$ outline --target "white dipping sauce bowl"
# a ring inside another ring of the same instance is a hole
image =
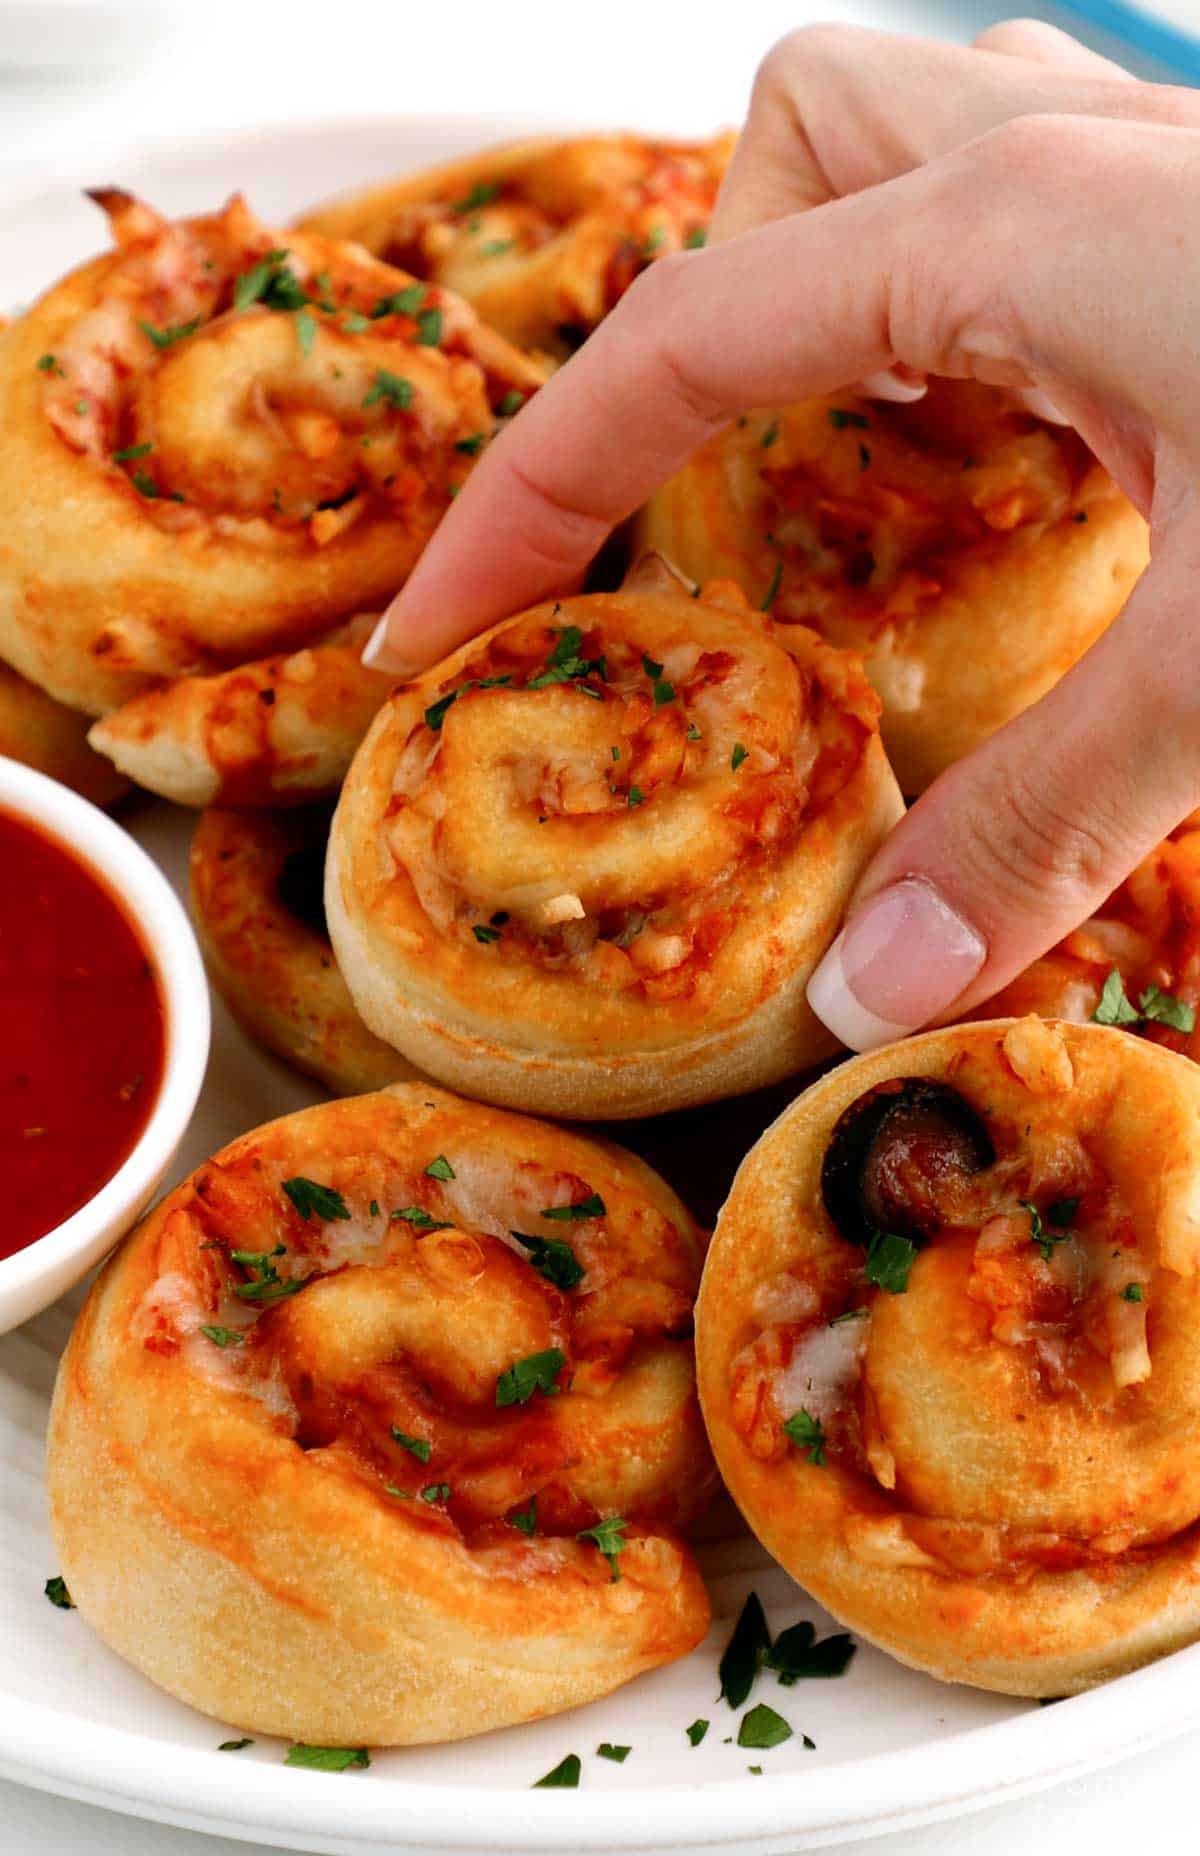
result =
[[[153,964],[164,1008],[164,1065],[159,1089],[148,1119],[133,1148],[114,1173],[87,1202],[57,1226],[16,1254],[0,1259],[0,1334],[21,1323],[63,1295],[126,1233],[156,1193],[191,1118],[205,1074],[210,1042],[209,992],[201,957],[184,908],[157,866],[117,822],[61,784],[9,758],[0,756],[0,810],[23,820],[65,849],[118,900]]]

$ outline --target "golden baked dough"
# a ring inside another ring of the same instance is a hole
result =
[[[53,1537],[74,1602],[111,1646],[180,1699],[240,1728],[329,1746],[450,1740],[577,1706],[687,1652],[705,1635],[710,1609],[695,1563],[673,1531],[708,1503],[715,1481],[696,1402],[690,1326],[702,1241],[680,1202],[648,1168],[616,1147],[452,1098],[422,1082],[311,1109],[245,1135],[192,1175],[137,1228],[94,1286],[60,1367],[51,1420],[48,1477]]]
[[[790,655],[732,584],[691,599],[661,564],[644,564],[620,591],[546,603],[499,625],[393,696],[379,713],[350,770],[335,817],[327,866],[326,914],[340,966],[366,1024],[430,1073],[489,1101],[582,1119],[640,1116],[748,1090],[792,1073],[836,1048],[805,1002],[804,983],[832,938],[856,876],[903,808],[877,734],[878,704],[855,659],[797,631]]]
[[[1200,1637],[1200,1072],[1173,1053],[1100,1027],[1054,1024],[1032,1017],[941,1029],[848,1062],[800,1096],[747,1156],[719,1220],[696,1314],[701,1401],[719,1469],[752,1529],[786,1568],[841,1620],[916,1668],[1002,1692],[1047,1697],[1081,1690]]]
[[[191,843],[190,870],[192,914],[211,980],[237,1021],[267,1048],[341,1095],[357,1094],[420,1075],[411,1064],[365,1028],[334,959],[325,923],[322,889],[330,813],[325,806],[268,812],[211,808],[202,813]]]
[[[1200,1062],[1200,1035],[1196,1022],[1200,1001],[1200,813],[1187,820],[1142,861],[1093,916],[1022,973],[981,1009],[995,1016],[1034,1013],[1086,1023],[1099,1009],[1102,1017]]]
[[[387,261],[452,289],[474,304],[483,319],[518,345],[563,360],[586,338],[646,265],[657,256],[702,244],[735,137],[726,133],[702,144],[653,141],[627,133],[563,140],[540,139],[502,146],[335,200],[303,216],[301,227],[324,236],[358,241]]]
[[[64,706],[0,662],[0,755],[22,762],[66,784],[97,805],[107,806],[128,790],[128,783],[114,767],[88,745],[88,718]]]
[[[123,193],[96,195],[109,216],[116,248],[67,276],[11,326],[0,346],[0,504],[6,515],[0,559],[0,655],[59,699],[94,714],[108,711],[155,680],[212,671],[310,642],[396,591],[499,417],[534,388],[541,372],[446,291],[408,278],[353,246],[263,228],[238,197],[214,216],[172,223]]]
[[[911,796],[1050,688],[1116,616],[1148,559],[1147,526],[1073,431],[1036,420],[997,388],[934,379],[924,401],[894,406],[844,394],[742,419],[709,442],[650,501],[636,524],[640,543],[660,550],[692,577],[733,576],[784,625],[803,622],[836,644],[863,651],[868,675],[883,700],[883,738],[902,790]]]
[[[297,804],[336,793],[370,721],[395,683],[395,677],[366,669],[359,655],[375,624],[375,615],[361,615],[310,646],[205,676],[180,678],[147,690],[92,726],[88,741],[138,784],[180,804],[264,807]]]

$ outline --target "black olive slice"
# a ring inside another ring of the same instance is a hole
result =
[[[899,1078],[872,1088],[846,1109],[835,1126],[822,1166],[821,1185],[825,1209],[845,1239],[866,1248],[875,1232],[883,1231],[918,1239],[930,1237],[941,1221],[938,1209],[939,1188],[994,1164],[995,1150],[984,1123],[971,1105],[950,1086],[922,1078]]]

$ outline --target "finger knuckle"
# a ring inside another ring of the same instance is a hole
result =
[[[1096,162],[1104,150],[1104,124],[1071,114],[1037,113],[1013,118],[988,132],[973,146],[976,167],[982,167],[986,179],[1006,193],[1025,200],[1075,192],[1081,179],[1092,179]]]
[[[1082,909],[1113,883],[1114,835],[1101,820],[1090,818],[1080,801],[1064,794],[1039,771],[1010,772],[1003,792],[983,795],[983,802],[970,808],[963,859],[970,877],[1006,911],[1027,909],[1033,895],[1043,907],[1048,897],[1064,905],[1078,897]]]
[[[757,101],[772,100],[781,93],[790,96],[798,82],[824,70],[838,67],[847,61],[861,59],[863,34],[860,29],[835,22],[818,22],[794,29],[776,41],[761,60],[756,77],[754,94]]]

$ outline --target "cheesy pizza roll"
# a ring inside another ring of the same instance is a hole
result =
[[[1117,1025],[1200,1061],[1197,1008],[1200,1003],[1200,814],[1190,817],[1144,859],[1095,914],[1012,981],[982,1009],[997,1016],[1034,1012],[1050,1017]]]
[[[0,501],[5,511],[5,544],[0,560],[0,656],[61,700],[98,715],[157,680],[227,668],[274,651],[295,649],[395,592],[487,438],[537,384],[540,372],[447,291],[416,281],[354,247],[298,233],[283,237],[258,223],[239,197],[211,217],[172,222],[122,192],[97,194],[112,227],[114,248],[57,283],[7,331],[0,349]]]
[[[414,1067],[369,1031],[358,1014],[335,961],[325,922],[323,884],[330,811],[315,805],[279,812],[210,807],[199,816],[189,858],[192,914],[210,978],[236,1020],[254,1038],[295,1067],[317,1078],[337,1095],[353,1095],[418,1075]]]
[[[791,1073],[835,1048],[804,1000],[805,981],[831,940],[856,877],[902,807],[877,734],[877,702],[854,658],[802,633],[790,654],[732,586],[689,597],[661,564],[645,563],[620,591],[548,603],[497,626],[388,699],[354,760],[335,816],[327,868],[326,910],[338,960],[365,1023],[428,1072],[485,1099],[574,1118],[639,1116],[748,1090]]]
[[[585,339],[643,269],[657,256],[701,245],[735,138],[725,133],[706,143],[662,142],[625,133],[558,141],[542,139],[499,147],[330,202],[304,217],[301,226],[323,236],[356,240],[387,261],[452,289],[474,304],[482,318],[519,346],[563,360]]]
[[[94,803],[105,807],[128,791],[128,783],[108,760],[88,746],[89,718],[65,707],[0,661],[0,754],[24,763],[69,786]]]
[[[1116,616],[1148,559],[1147,526],[1072,430],[1040,421],[1000,390],[972,383],[932,379],[925,398],[909,406],[878,403],[844,394],[743,418],[707,443],[651,500],[638,521],[638,535],[694,577],[733,576],[784,625],[809,625],[835,644],[859,649],[883,704],[883,737],[902,789],[910,797],[1051,687]]]
[[[697,1567],[675,1531],[708,1504],[715,1480],[696,1401],[691,1332],[702,1240],[681,1204],[650,1169],[615,1147],[450,1097],[422,1082],[311,1109],[246,1134],[193,1174],[144,1220],[94,1285],[60,1369],[51,1422],[48,1475],[54,1539],[74,1602],[109,1645],[178,1698],[240,1728],[327,1746],[450,1740],[577,1706],[689,1651],[705,1634],[710,1610]]]
[[[746,1158],[718,1223],[697,1314],[701,1400],[719,1468],[752,1529],[789,1572],[844,1622],[907,1663],[941,1677],[1016,1695],[1056,1696],[1084,1689],[1200,1637],[1200,1073],[1176,1054],[1097,1025],[1073,1026],[1031,1017],[945,1028],[847,1062],[798,1098]]]
[[[93,724],[88,740],[136,783],[180,804],[263,807],[296,805],[337,791],[361,738],[396,679],[364,667],[360,653],[374,626],[374,615],[363,615],[306,647],[203,676],[184,677],[152,687]]]

